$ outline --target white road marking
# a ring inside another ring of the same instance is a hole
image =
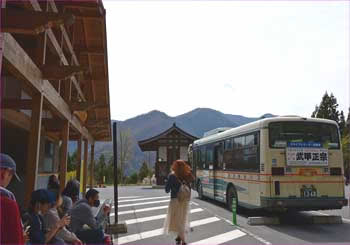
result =
[[[191,203],[197,206],[199,206],[199,204],[195,202],[191,201]]]
[[[169,199],[167,200],[154,201],[150,202],[136,203],[129,204],[119,205],[118,206],[119,208],[123,207],[136,206],[145,205],[152,204],[161,203],[168,202],[171,200]]]
[[[126,236],[121,237],[113,240],[113,243],[120,245],[123,244],[137,241],[143,239],[149,238],[162,235],[163,233],[163,228],[159,228],[161,229],[157,229],[132,235]],[[215,222],[220,220],[219,218],[215,217],[211,217],[209,218],[193,221],[190,224],[191,227],[194,227],[206,224]]]
[[[160,215],[152,216],[141,218],[137,218],[135,219],[125,220],[126,225],[127,224],[132,224],[145,222],[155,220],[161,219],[165,218],[167,214],[164,214]],[[195,213],[203,211],[203,209],[199,208],[195,209],[190,210],[190,213]]]
[[[124,196],[122,197],[118,197],[118,199],[122,199],[133,198],[138,198],[143,196]]]
[[[202,245],[204,244],[217,245],[233,240],[246,235],[245,233],[237,229],[235,230],[218,235],[205,239],[192,243],[189,244],[191,245]]]
[[[161,199],[166,198],[170,198],[168,194],[167,196],[154,197],[144,198],[135,199],[125,200],[118,201],[118,203],[127,202],[141,201],[148,200]]]
[[[164,205],[166,206],[160,206],[148,208],[138,209],[134,210],[122,211],[118,212],[118,215],[128,214],[141,212],[154,211],[152,210],[167,209],[168,207],[168,205]],[[110,216],[115,216],[115,213],[111,213]]]

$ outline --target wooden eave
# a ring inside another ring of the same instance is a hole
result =
[[[101,1],[78,2],[68,1],[57,1],[57,7],[66,13],[72,14],[77,18],[72,28],[76,30],[73,36],[74,44],[72,45],[78,61],[80,65],[88,68],[88,72],[83,75],[80,83],[83,84],[85,93],[87,97],[87,101],[92,103],[90,105],[86,104],[84,106],[90,107],[87,111],[88,116],[85,125],[92,134],[96,141],[108,141],[112,140],[111,133],[110,101],[109,94],[108,58],[107,55],[107,42],[106,29],[105,10]],[[96,122],[99,122],[97,127]]]
[[[138,144],[141,150],[144,151],[156,151],[160,145],[158,142],[158,140],[165,138],[167,138],[167,134],[168,135],[175,131],[181,135],[185,138],[190,140],[193,141],[197,139],[199,139],[198,138],[186,132],[180,128],[176,126],[175,122],[172,127],[171,127],[165,131],[155,136],[144,140],[138,141]]]

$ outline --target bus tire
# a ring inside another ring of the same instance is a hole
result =
[[[237,210],[237,214],[239,209],[238,204],[238,197],[237,192],[234,186],[233,185],[229,185],[227,189],[226,196],[226,205],[228,210],[232,211],[232,200],[235,196],[236,197],[237,207],[236,206]]]
[[[203,191],[203,187],[200,180],[199,182],[198,180],[197,189],[199,199],[204,200]]]

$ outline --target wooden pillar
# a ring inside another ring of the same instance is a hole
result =
[[[69,133],[69,123],[70,122],[66,121],[63,123],[63,127],[61,132],[61,136],[62,142],[60,152],[60,173],[59,177],[60,183],[60,191],[62,192],[65,186],[66,182],[67,163],[68,153]]]
[[[91,144],[90,157],[90,166],[91,164],[90,169],[90,188],[93,188],[94,186],[94,148],[95,148],[94,144]]]
[[[83,165],[84,163],[83,169],[84,167],[83,172],[83,191],[84,195],[86,193],[87,177],[88,161],[88,140],[85,139],[84,142],[84,161]]]
[[[81,161],[82,145],[82,141],[81,136],[80,136],[77,142],[77,158],[76,175],[77,179],[80,183],[81,167]]]
[[[27,155],[26,173],[25,182],[25,205],[28,206],[31,196],[32,191],[35,190],[36,186],[38,169],[40,144],[41,128],[43,101],[43,97],[42,93],[33,93],[32,103],[31,126],[29,136]]]

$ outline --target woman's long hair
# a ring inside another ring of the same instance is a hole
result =
[[[176,177],[181,180],[185,180],[185,181],[189,182],[193,181],[194,178],[192,174],[192,170],[188,164],[183,160],[179,160],[181,159],[174,161],[171,168],[173,170]]]

